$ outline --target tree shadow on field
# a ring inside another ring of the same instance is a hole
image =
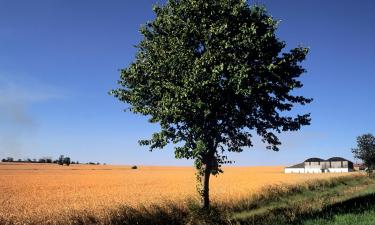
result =
[[[152,224],[160,225],[165,224],[177,224],[175,225],[183,224],[187,215],[186,211],[175,205],[161,206],[154,205],[149,207],[142,207],[138,209],[133,208],[129,207],[123,207],[113,212],[112,216],[110,218],[110,224],[121,224],[128,225],[137,224],[141,225]]]
[[[69,224],[80,225],[94,224],[129,225],[138,224],[136,225],[141,225],[156,224],[154,225],[170,224],[183,225],[186,220],[188,212],[182,208],[172,204],[164,205],[163,206],[153,205],[152,206],[135,208],[128,206],[122,206],[108,212],[105,218],[99,218],[98,216],[91,213],[82,213],[75,215],[70,216],[69,220]]]
[[[69,224],[79,225],[94,224],[129,225],[151,225],[149,224],[158,225],[205,225],[226,224],[230,224],[229,218],[225,212],[222,212],[218,207],[212,207],[209,209],[203,210],[197,202],[188,202],[186,207],[182,207],[174,203],[168,203],[161,205],[153,205],[134,208],[129,206],[123,206],[111,211],[104,220],[99,218],[95,215],[82,213],[70,217]]]

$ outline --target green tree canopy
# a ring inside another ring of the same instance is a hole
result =
[[[375,137],[371,134],[363,134],[365,135],[358,136],[357,139],[357,148],[353,148],[352,151],[355,157],[356,158],[362,160],[365,165],[366,165],[369,175],[371,174],[375,167]]]
[[[310,114],[292,116],[285,114],[296,105],[304,105],[311,102],[311,99],[291,94],[292,90],[303,87],[298,79],[305,71],[300,64],[305,58],[309,49],[300,47],[284,52],[285,43],[277,38],[275,34],[278,22],[271,17],[263,7],[256,6],[250,7],[244,0],[170,0],[163,6],[155,6],[154,11],[157,17],[140,28],[143,39],[137,46],[138,51],[134,61],[126,68],[121,70],[120,87],[112,92],[115,97],[128,104],[130,111],[149,116],[149,122],[161,124],[161,131],[153,134],[151,139],[139,141],[143,145],[149,145],[151,150],[164,147],[169,143],[180,144],[175,146],[175,158],[194,159],[196,167],[203,177],[203,189],[201,193],[204,198],[205,206],[208,206],[208,185],[209,175],[221,172],[220,165],[228,162],[225,152],[242,152],[245,147],[252,147],[252,133],[256,133],[267,144],[269,149],[277,151],[280,144],[277,134],[283,131],[295,131],[310,123]]]

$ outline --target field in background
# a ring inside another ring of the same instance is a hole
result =
[[[5,218],[12,221],[53,221],[77,211],[84,211],[104,216],[107,210],[122,205],[135,206],[153,204],[163,204],[168,201],[176,202],[180,204],[185,204],[187,199],[196,197],[194,168],[190,167],[172,167],[140,166],[137,170],[133,170],[128,166],[111,166],[79,165],[63,166],[47,164],[36,164],[0,163],[0,218]],[[347,174],[283,174],[283,167],[226,167],[223,174],[212,178],[211,189],[212,200],[216,202],[231,202],[255,193],[265,186],[284,184],[294,184],[314,179],[329,178],[335,176],[343,176]]]

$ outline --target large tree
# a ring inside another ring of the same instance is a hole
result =
[[[365,135],[358,136],[357,139],[357,148],[353,148],[352,151],[355,157],[356,158],[362,160],[366,167],[367,167],[367,171],[369,176],[375,168],[375,137],[371,134],[363,134]]]
[[[150,150],[161,148],[172,142],[175,146],[175,158],[194,159],[200,185],[199,190],[204,208],[209,206],[209,179],[211,174],[215,175],[221,172],[220,165],[230,162],[224,152],[242,152],[244,148],[252,146],[252,133],[260,136],[270,149],[277,151],[280,144],[277,134],[283,131],[294,131],[310,123],[310,114],[292,116],[287,113],[297,104],[303,105],[312,101],[302,96],[292,95],[291,91],[303,86],[298,79],[305,71],[300,64],[304,59],[309,49],[300,47],[285,52],[285,43],[277,38],[275,34],[278,22],[271,17],[263,7],[257,6],[250,7],[244,0],[169,0],[162,6],[154,6],[155,19],[141,27],[142,40],[137,46],[138,51],[134,61],[126,68],[121,70],[121,76],[119,82],[120,88],[113,90],[112,94],[121,101],[127,103],[130,111],[149,116],[150,123],[160,123],[161,131],[153,134],[151,140],[141,140],[140,144],[150,146]]]

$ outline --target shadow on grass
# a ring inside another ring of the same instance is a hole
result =
[[[326,213],[333,213],[335,214],[345,212],[359,213],[363,212],[363,210],[371,208],[375,208],[375,193],[370,193],[372,194],[369,194],[350,199],[345,201],[330,205],[326,207],[322,210]]]
[[[292,225],[303,224],[305,221],[310,220],[318,219],[333,220],[336,215],[341,215],[350,213],[353,214],[361,214],[367,211],[371,210],[375,210],[375,193],[367,194],[356,197],[340,202],[326,205],[322,209],[318,210],[306,210],[307,204],[306,206],[299,204],[294,205],[290,205],[285,207],[276,208],[268,211],[260,215],[255,215],[242,220],[241,219],[232,221],[232,223],[237,224],[243,224],[262,225],[269,224],[288,225]]]
[[[334,216],[342,214],[349,214],[347,213],[356,214],[361,214],[369,210],[375,210],[375,193],[369,193],[371,194],[364,195],[346,200],[341,202],[336,203],[325,206],[321,211],[305,215],[301,214],[296,221],[298,225],[300,222],[309,219],[321,218],[330,220],[334,218]]]

